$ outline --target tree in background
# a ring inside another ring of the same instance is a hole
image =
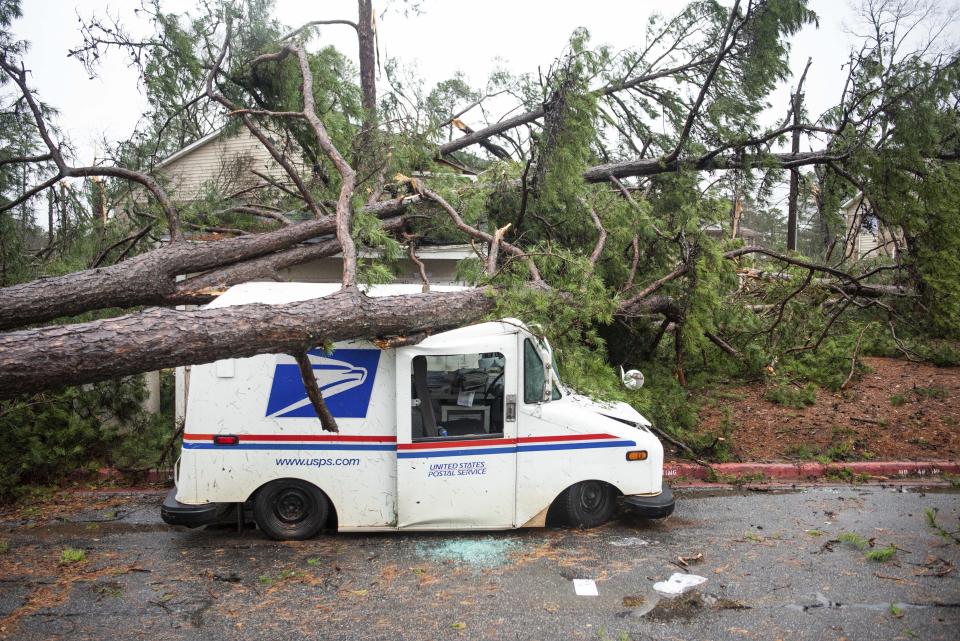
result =
[[[359,0],[356,20],[331,17],[289,30],[272,19],[268,1],[204,3],[189,17],[166,13],[158,1],[142,5],[154,28],[153,36],[135,39],[118,24],[92,19],[83,28],[84,44],[71,53],[92,71],[106,51],[119,47],[138,66],[151,107],[140,130],[110,155],[115,164],[76,167],[32,85],[6,21],[0,68],[19,105],[32,117],[38,158],[10,149],[3,164],[36,172],[31,183],[8,197],[3,212],[32,204],[66,178],[99,178],[111,195],[133,190],[150,198],[115,223],[126,226],[117,246],[102,245],[100,267],[0,288],[0,396],[9,398],[47,388],[93,382],[166,367],[279,351],[299,355],[315,345],[355,337],[408,343],[428,333],[493,316],[516,316],[541,324],[564,356],[564,374],[578,390],[628,398],[670,429],[693,426],[686,389],[723,374],[802,376],[839,388],[867,333],[871,344],[916,358],[921,348],[902,339],[932,332],[955,337],[960,326],[960,286],[956,277],[957,224],[957,54],[955,48],[924,43],[910,50],[902,33],[938,17],[886,2],[865,5],[873,31],[850,56],[847,82],[834,107],[815,119],[792,104],[781,124],[760,126],[772,90],[789,79],[789,38],[817,18],[804,0],[748,0],[726,8],[711,0],[692,2],[675,16],[651,19],[644,47],[615,53],[578,29],[551,68],[535,77],[495,73],[486,89],[473,89],[458,77],[427,90],[395,60],[383,65],[387,88],[377,91],[375,34],[370,0]],[[152,168],[159,158],[220,126],[254,135],[286,173],[285,183],[242,194],[212,193],[200,203],[175,203]],[[371,299],[358,286],[390,279],[390,263],[406,240],[420,237],[458,239],[483,248],[473,290]],[[173,305],[206,303],[225,288],[295,263],[339,252],[345,258],[341,292],[285,306],[250,305],[211,310],[178,311]],[[862,265],[844,255],[839,203],[860,190],[884,224],[903,229],[904,251],[888,263]],[[777,186],[791,170],[797,170],[801,254],[779,248],[786,233],[773,205]],[[348,28],[357,32],[359,70],[333,48],[308,48],[320,28]],[[655,373],[653,387],[629,394],[615,387],[612,364],[642,364]],[[189,229],[234,228],[235,237],[200,244],[189,241]],[[732,233],[737,218],[763,235],[764,245],[746,245]],[[358,247],[382,249],[383,259],[360,261]],[[795,135],[812,151],[779,151]],[[512,99],[510,115],[501,119],[487,109]],[[164,231],[171,242],[147,251],[149,239]],[[713,224],[730,231],[718,238],[704,232]],[[310,395],[323,417],[323,398]]]

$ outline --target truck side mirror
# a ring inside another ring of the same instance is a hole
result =
[[[642,388],[645,382],[644,375],[638,370],[633,369],[625,372],[622,365],[620,369],[621,373],[621,380],[626,389],[635,390]]]

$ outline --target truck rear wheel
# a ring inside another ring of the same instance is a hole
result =
[[[556,500],[552,510],[562,523],[576,527],[589,528],[598,526],[608,521],[612,516],[616,506],[616,490],[606,482],[591,480],[578,483],[566,489]]]
[[[278,540],[303,540],[315,536],[326,523],[330,512],[330,504],[324,493],[310,483],[297,479],[280,479],[268,483],[259,490],[254,501],[254,517],[259,528],[270,538]]]

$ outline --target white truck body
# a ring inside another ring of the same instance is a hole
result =
[[[339,424],[340,433],[324,432],[304,389],[296,362],[291,356],[274,354],[220,361],[192,367],[181,460],[176,477],[176,501],[187,506],[248,501],[262,486],[277,479],[300,479],[316,486],[330,499],[339,530],[503,529],[544,524],[549,505],[567,488],[586,479],[611,484],[624,495],[659,496],[662,488],[663,448],[641,415],[625,403],[599,403],[565,390],[555,378],[551,400],[531,399],[523,360],[533,361],[532,344],[545,356],[544,346],[520,321],[503,319],[436,334],[413,346],[382,350],[366,340],[336,343],[333,353],[311,350],[310,359],[327,404]],[[296,283],[249,283],[234,287],[209,305],[215,307],[252,303],[280,304],[319,297],[335,292],[337,285]],[[418,293],[417,286],[382,286],[369,289],[370,296]],[[441,436],[447,426],[462,423],[469,434]],[[645,450],[645,460],[627,461],[627,451]],[[431,425],[421,399],[429,397],[435,416]],[[235,444],[217,445],[216,435],[237,436]],[[549,356],[541,366],[550,378]]]

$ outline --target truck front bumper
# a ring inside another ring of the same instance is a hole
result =
[[[215,522],[232,506],[228,503],[210,503],[199,505],[192,505],[180,503],[176,499],[177,489],[173,488],[168,492],[161,506],[161,516],[164,522],[171,525],[179,525],[189,527],[197,527]]]
[[[671,488],[664,482],[662,485],[661,493],[657,495],[636,495],[624,496],[622,500],[624,505],[629,512],[643,518],[663,518],[669,516],[674,510],[675,502]]]

